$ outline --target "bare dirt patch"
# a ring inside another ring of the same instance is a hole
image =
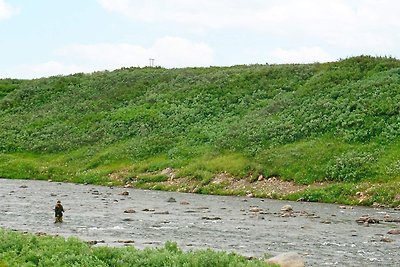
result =
[[[233,176],[228,173],[220,173],[208,182],[207,184],[216,185],[228,192],[244,193],[249,196],[255,193],[261,193],[267,197],[272,197],[275,195],[286,195],[303,191],[310,188],[321,188],[327,185],[326,183],[315,183],[311,185],[305,185],[297,184],[291,181],[284,181],[277,177],[272,177],[266,178],[260,175],[254,182],[254,179],[250,177],[243,177],[239,178]],[[167,181],[159,183],[163,186],[176,189],[181,192],[196,192],[198,188],[205,185],[201,181],[187,177],[179,178],[175,178],[176,172],[173,170],[169,168],[161,172],[163,174],[167,174],[169,178]]]
[[[243,178],[239,179],[231,176],[225,173],[222,173],[213,179],[212,183],[217,184],[224,184],[228,189],[237,190],[244,190],[249,191],[249,193],[256,191],[262,191],[268,194],[274,194],[285,195],[302,191],[308,188],[324,187],[324,183],[316,183],[312,185],[300,185],[290,181],[284,181],[276,177],[264,178],[263,176],[259,176],[256,181],[252,181],[252,179],[247,178]]]

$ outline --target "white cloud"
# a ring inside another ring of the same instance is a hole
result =
[[[18,13],[18,9],[12,6],[5,1],[4,0],[0,0],[0,20],[7,19],[14,15]]]
[[[194,43],[182,38],[172,37],[166,37],[159,39],[155,42],[154,46],[149,49],[150,54],[157,60],[156,63],[160,65],[168,68],[177,67],[201,67],[210,66],[213,62],[213,51],[207,44],[203,43]]]
[[[138,46],[124,43],[118,44],[100,43],[102,44],[92,44],[88,45],[82,44],[75,44],[67,46],[57,50],[56,54],[65,58],[78,62],[85,62],[85,64],[93,66],[94,68],[105,69],[112,69],[136,65],[144,65],[149,56],[145,48]]]
[[[320,47],[300,47],[302,48],[290,49],[286,49],[279,48],[271,52],[270,56],[274,64],[275,63],[304,63],[325,62],[334,61],[335,59],[326,52]]]
[[[164,37],[159,39],[150,47],[146,47],[124,43],[116,44],[103,44],[83,45],[81,44],[68,46],[58,50],[56,54],[74,59],[78,61],[84,61],[95,69],[113,69],[122,67],[137,66],[143,67],[149,65],[149,58],[155,58],[155,65],[169,68],[176,67],[203,66],[208,66],[212,64],[213,60],[213,50],[204,43],[195,43],[185,39],[176,37]]]
[[[58,75],[63,75],[76,73],[81,72],[87,72],[91,71],[81,66],[73,65],[69,65],[56,61],[48,61],[48,62],[37,64],[28,64],[18,65],[10,68],[5,72],[1,73],[1,78],[14,78],[29,79],[42,77],[46,77]]]
[[[232,6],[228,0],[212,1],[204,1],[200,2],[195,0],[149,0],[145,1],[127,0],[98,0],[102,7],[108,10],[119,13],[136,20],[146,22],[169,22],[182,23],[190,25],[199,25],[209,27],[219,27],[222,25],[227,24],[231,17],[230,15],[220,13]],[[236,16],[238,14],[233,13],[232,16]]]
[[[154,44],[150,47],[146,47],[124,43],[114,44],[111,43],[87,45],[79,44],[70,45],[56,50],[54,55],[59,59],[38,64],[20,65],[9,68],[7,72],[0,73],[2,77],[7,78],[11,77],[26,78],[45,77],[57,75],[63,75],[81,72],[91,72],[103,70],[111,70],[123,67],[137,66],[142,67],[149,65],[149,58],[155,59],[154,65],[168,68],[185,67],[204,67],[212,65],[213,59],[213,50],[203,43],[195,43],[185,39],[176,37],[165,37],[156,40]]]
[[[322,43],[346,49],[359,48],[371,49],[380,48],[393,49],[400,40],[400,21],[397,14],[400,9],[400,1],[394,0],[332,0],[328,1],[314,0],[288,0],[284,1],[274,0],[204,0],[200,2],[196,0],[98,0],[99,4],[104,8],[110,11],[119,13],[134,20],[146,23],[161,24],[169,23],[174,26],[185,27],[189,29],[230,29],[252,31],[257,31],[294,40],[300,38],[316,41],[314,43]]]

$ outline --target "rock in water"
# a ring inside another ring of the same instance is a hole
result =
[[[167,202],[172,203],[176,202],[176,199],[172,197],[170,197],[167,201]]]
[[[399,235],[400,233],[400,229],[392,229],[388,231],[388,234],[397,235]]]
[[[379,219],[373,218],[367,215],[364,215],[362,216],[358,219],[356,221],[357,223],[362,224],[369,223],[367,224],[372,224],[379,223],[380,221]]]
[[[255,212],[253,213],[260,212],[263,210],[261,208],[257,207],[252,207],[248,210],[251,212]]]
[[[281,254],[266,260],[266,262],[272,264],[277,264],[281,266],[279,267],[303,267],[305,266],[304,261],[298,253],[294,252],[290,252],[286,253],[283,253]]]
[[[284,205],[281,209],[281,211],[285,212],[289,212],[293,211],[293,209],[291,205]]]
[[[125,212],[123,213],[133,213],[137,212],[133,209],[128,209],[123,211]]]

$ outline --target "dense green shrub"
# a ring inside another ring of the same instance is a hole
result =
[[[373,175],[373,171],[371,169],[371,164],[375,161],[374,157],[370,154],[366,153],[361,153],[349,152],[335,158],[334,160],[328,168],[326,175],[326,177],[330,180],[349,182],[356,182]]]

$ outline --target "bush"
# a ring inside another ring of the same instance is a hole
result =
[[[353,182],[358,182],[365,178],[373,176],[373,170],[371,170],[372,163],[375,162],[375,158],[371,154],[363,152],[359,153],[355,152],[347,152],[336,158],[334,160],[328,168],[326,175],[328,180],[336,181]]]

